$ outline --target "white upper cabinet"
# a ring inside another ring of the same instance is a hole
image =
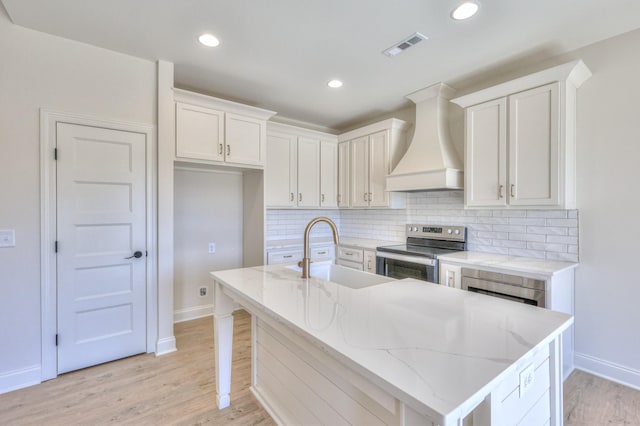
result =
[[[224,112],[222,111],[181,103],[176,103],[176,112],[176,157],[183,158],[203,160],[220,161],[224,161]]]
[[[470,207],[512,207],[575,208],[575,111],[576,89],[592,75],[582,61],[575,61],[451,100],[465,109],[465,206]]]
[[[338,187],[337,199],[338,207],[343,208],[349,207],[349,184],[350,186],[349,177],[349,158],[350,142],[343,142],[338,144],[338,167],[337,171]]]
[[[406,197],[404,193],[392,193],[385,191],[387,175],[391,172],[406,149],[406,130],[408,126],[403,120],[389,119],[341,135],[338,175],[339,198],[348,197],[349,202],[348,206],[341,202],[340,207],[365,208],[400,208],[405,206]]]
[[[298,178],[298,207],[319,207],[320,203],[320,140],[303,137],[298,137],[298,170],[297,174]]]
[[[277,123],[268,123],[267,142],[267,162],[265,168],[265,203],[267,207],[331,208],[337,206],[337,136]]]
[[[276,207],[293,207],[297,205],[297,137],[293,135],[273,132],[269,132],[267,136],[267,160],[265,170],[265,202],[267,206]]]
[[[338,207],[338,202],[337,194],[338,186],[338,146],[336,142],[322,141],[320,143],[320,203],[321,207]]]
[[[239,166],[244,167],[261,168],[265,165],[266,147],[266,120],[272,116],[274,112],[248,106],[179,89],[174,89],[174,98],[176,102],[176,160],[182,161]]]

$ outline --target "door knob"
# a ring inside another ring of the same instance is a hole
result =
[[[125,259],[138,258],[142,257],[142,252],[140,251],[136,251],[132,256],[124,258]]]

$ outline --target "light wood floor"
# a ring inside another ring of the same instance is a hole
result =
[[[274,425],[272,419],[258,404],[248,390],[250,383],[251,358],[250,339],[250,316],[242,311],[235,314],[233,368],[233,380],[231,392],[232,406],[220,411],[215,408],[215,392],[213,358],[212,318],[206,318],[176,324],[175,331],[179,351],[165,356],[141,355],[66,374],[40,385],[0,395],[0,425],[90,425],[113,424],[158,425]],[[576,370],[565,383],[565,425],[640,425],[640,392]]]

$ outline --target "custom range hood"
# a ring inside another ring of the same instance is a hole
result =
[[[448,104],[454,93],[454,89],[442,83],[434,85],[410,94],[406,97],[416,104],[416,120],[414,136],[406,152],[390,175],[386,177],[386,191],[417,191],[463,189],[463,165],[450,139],[448,127]]]

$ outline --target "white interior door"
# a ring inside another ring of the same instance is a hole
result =
[[[146,170],[146,139],[145,134],[62,123],[57,123],[56,133],[57,139],[57,288],[58,374],[140,353],[146,351]],[[141,257],[131,257],[139,250]]]

